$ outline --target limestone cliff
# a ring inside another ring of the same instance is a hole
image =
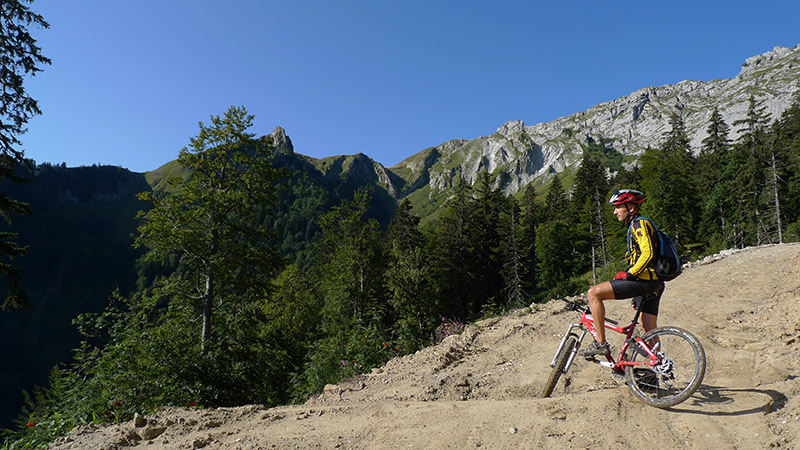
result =
[[[745,116],[750,95],[761,101],[774,122],[791,105],[800,81],[800,44],[792,49],[777,46],[773,51],[746,59],[737,77],[710,81],[688,81],[657,87],[645,87],[626,96],[550,122],[529,126],[520,121],[512,121],[500,126],[495,134],[470,140],[454,140],[422,151],[389,169],[405,180],[405,185],[399,192],[403,197],[427,186],[429,197],[448,189],[460,175],[470,182],[474,182],[479,172],[485,170],[496,173],[507,193],[512,194],[534,180],[541,181],[553,173],[560,172],[579,161],[583,146],[591,139],[605,138],[630,161],[647,148],[660,145],[664,133],[670,129],[669,120],[672,113],[679,113],[683,118],[693,151],[699,152],[713,108],[718,107],[724,119],[729,125]],[[733,126],[730,137],[735,140],[739,134]]]

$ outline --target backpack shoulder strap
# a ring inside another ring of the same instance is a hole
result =
[[[636,218],[648,221],[653,227],[656,232],[658,232],[658,229],[654,222],[650,219],[644,216],[641,215]]]
[[[627,241],[628,251],[631,252],[631,238],[633,223],[638,220],[643,220],[648,222],[652,226],[655,233],[656,244],[661,246],[661,234],[656,226],[652,220],[642,215],[639,215],[633,219],[629,225],[627,235]]]

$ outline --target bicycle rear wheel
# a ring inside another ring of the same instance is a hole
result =
[[[555,366],[554,366],[541,395],[541,398],[546,398],[550,396],[563,372],[570,355],[577,344],[577,337],[573,334],[568,337],[557,358]]]
[[[706,357],[702,345],[694,335],[678,327],[662,327],[650,331],[641,337],[659,357],[660,361],[655,367],[645,366],[626,366],[626,375],[627,383],[633,393],[646,404],[661,408],[669,408],[686,400],[696,391],[703,379],[706,368]],[[627,360],[646,362],[650,359],[637,352],[638,345],[632,345],[626,352]]]

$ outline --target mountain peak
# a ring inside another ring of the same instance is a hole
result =
[[[755,72],[755,71],[764,69],[769,64],[793,55],[797,52],[800,53],[800,45],[798,45],[793,48],[789,48],[780,46],[775,46],[773,50],[765,53],[747,58],[739,75],[742,75]]]
[[[510,121],[502,125],[497,129],[497,133],[502,135],[507,138],[509,138],[518,134],[525,131],[525,123],[519,119],[514,121]]]
[[[271,137],[273,145],[274,145],[276,154],[290,155],[294,152],[293,145],[290,139],[283,128],[278,126],[273,131],[269,136]]]

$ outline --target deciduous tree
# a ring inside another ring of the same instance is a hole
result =
[[[148,248],[146,257],[151,260],[164,260],[172,255],[179,255],[182,270],[176,273],[164,288],[174,304],[185,303],[187,315],[199,310],[201,351],[205,354],[222,333],[213,336],[213,317],[220,310],[234,311],[241,303],[262,297],[279,263],[273,236],[263,224],[263,217],[275,204],[274,183],[280,174],[269,163],[270,143],[248,132],[253,120],[244,107],[232,107],[222,116],[212,116],[210,127],[200,123],[200,133],[189,140],[191,146],[180,151],[178,162],[190,172],[187,179],[178,177],[171,180],[177,189],[161,194],[146,192],[139,197],[153,204],[153,209],[140,215],[144,219],[136,245]]]

